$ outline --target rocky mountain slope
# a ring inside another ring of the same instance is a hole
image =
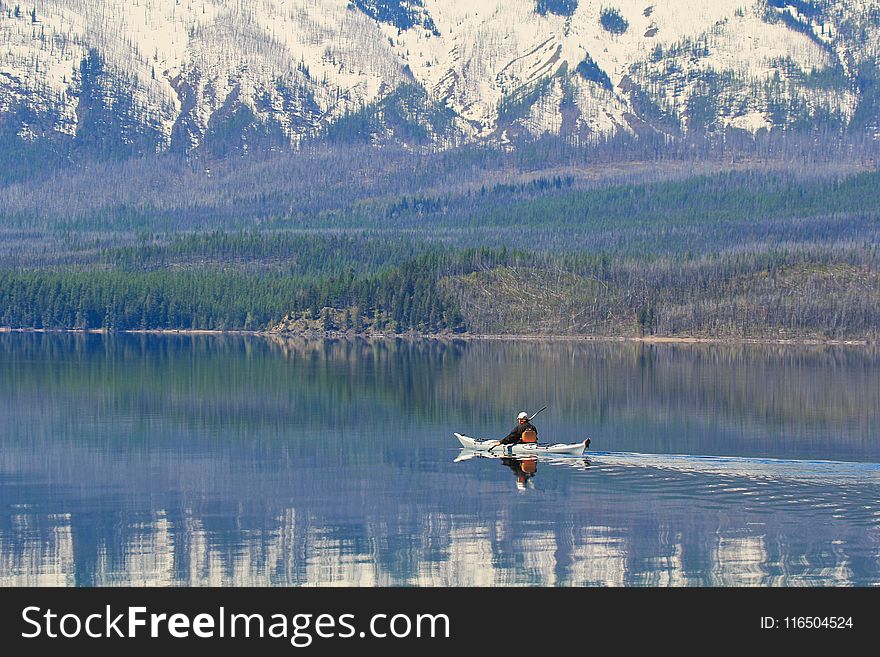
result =
[[[783,130],[880,136],[880,65],[880,0],[442,0],[0,0],[0,150],[6,158],[17,146],[46,144],[112,156],[154,152],[207,150],[215,154],[298,146],[310,140],[385,143],[440,149],[466,143],[511,145],[549,133],[578,143],[598,142],[619,135],[657,134],[671,139]]]

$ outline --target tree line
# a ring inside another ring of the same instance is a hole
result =
[[[820,177],[794,172],[745,171],[588,187],[562,174],[420,194],[362,199],[346,207],[289,217],[268,215],[242,229],[193,230],[186,218],[192,207],[167,208],[168,223],[157,226],[149,208],[137,208],[147,223],[135,230],[125,226],[106,229],[99,224],[28,227],[0,222],[0,326],[93,329],[267,329],[287,318],[291,326],[343,331],[610,334],[639,335],[763,335],[868,336],[876,334],[880,224],[875,192],[880,176],[876,171]],[[116,215],[107,208],[107,223]]]
[[[266,330],[290,312],[302,312],[318,318],[325,308],[356,308],[370,318],[381,317],[381,324],[375,328],[396,332],[414,330],[429,332],[461,329],[462,318],[445,300],[431,268],[417,260],[408,264],[375,274],[356,276],[352,268],[333,276],[316,277],[284,276],[195,270],[138,272],[102,271],[0,271],[0,326],[19,328],[128,330],[171,329]]]

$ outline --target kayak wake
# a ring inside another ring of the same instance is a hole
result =
[[[868,483],[880,484],[880,463],[818,460],[778,459],[774,458],[673,454],[650,454],[630,452],[591,452],[589,456],[595,466],[615,466],[629,468],[648,468],[689,473],[751,478],[811,482],[832,482],[836,484],[857,483],[861,484]]]

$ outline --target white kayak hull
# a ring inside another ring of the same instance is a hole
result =
[[[453,433],[465,449],[476,451],[487,451],[491,449],[493,453],[502,454],[510,454],[526,456],[531,455],[556,454],[582,455],[586,448],[586,441],[568,444],[543,445],[532,443],[509,445],[499,445],[498,441],[492,440],[480,441],[458,433]]]

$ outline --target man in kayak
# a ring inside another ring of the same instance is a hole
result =
[[[531,422],[527,413],[523,411],[519,413],[517,418],[518,422],[517,426],[504,438],[499,441],[499,444],[506,445],[512,445],[522,442],[522,436],[525,431],[534,431],[537,437],[537,429]]]

